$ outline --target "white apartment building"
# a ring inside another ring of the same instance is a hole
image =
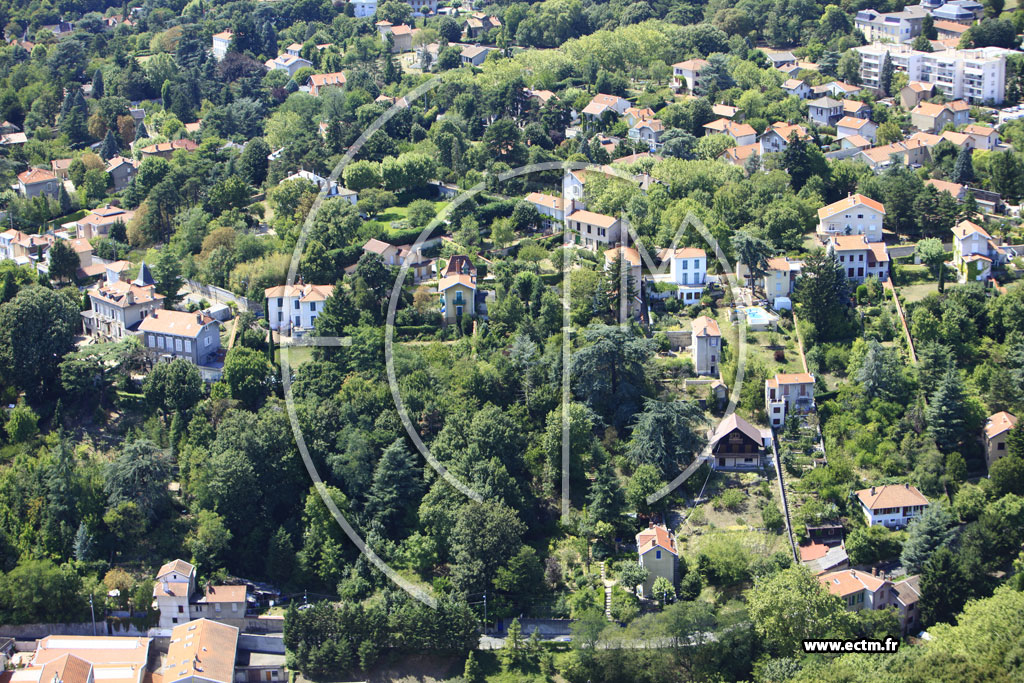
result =
[[[864,34],[866,40],[871,41],[901,43],[907,43],[911,41],[921,33],[923,19],[927,14],[927,10],[920,6],[909,5],[903,10],[898,12],[880,13],[873,9],[867,9],[859,11],[854,18],[854,26]]]
[[[316,317],[322,311],[326,301],[334,291],[334,285],[322,285],[300,284],[272,287],[265,290],[268,319],[271,329],[299,335],[313,329]]]
[[[975,104],[1002,104],[1005,94],[1005,68],[1006,56],[1014,51],[996,47],[988,47],[962,50],[952,48],[929,53],[914,50],[903,44],[876,43],[856,48],[861,57],[860,75],[864,84],[874,88],[878,88],[880,71],[887,52],[895,69],[907,73],[910,80],[932,83],[950,100],[963,99]]]
[[[376,13],[377,7],[377,0],[350,0],[349,4],[352,5],[354,13],[354,17],[359,18],[371,17]]]
[[[234,34],[230,30],[226,30],[212,35],[211,43],[211,50],[212,54],[217,61],[221,60],[225,57]]]
[[[877,242],[882,240],[882,232],[885,209],[883,204],[861,194],[855,194],[819,209],[818,214],[819,223],[816,230],[817,234],[823,237],[833,236],[864,235],[868,242]]]

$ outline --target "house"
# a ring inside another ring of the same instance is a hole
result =
[[[147,637],[50,635],[37,641],[35,649],[27,666],[7,672],[10,683],[119,683],[142,683],[148,675],[147,663],[151,654],[152,639]]]
[[[353,9],[353,16],[357,18],[362,18],[371,17],[376,13],[377,7],[377,0],[349,0],[349,4]]]
[[[28,140],[26,133],[22,132],[15,132],[13,133],[6,133],[0,134],[0,147],[17,146],[26,144]]]
[[[707,273],[707,256],[703,249],[689,247],[672,250],[664,249],[658,254],[661,263],[669,262],[668,273],[657,273],[651,276],[649,292],[652,299],[665,299],[673,296],[686,304],[699,304],[708,280]]]
[[[653,585],[656,579],[665,578],[675,586],[678,582],[678,551],[675,536],[663,525],[657,525],[650,523],[649,527],[636,535],[636,541],[639,565],[648,571],[647,578],[638,590],[638,596],[643,597],[650,597]]]
[[[969,148],[983,150],[994,150],[1000,145],[1000,139],[998,133],[994,128],[976,123],[971,123],[964,128],[962,132],[967,135],[969,135],[973,142]]]
[[[445,325],[460,323],[464,313],[474,318],[476,314],[477,270],[467,255],[454,255],[449,260],[438,282],[438,292],[440,296],[441,311]]]
[[[118,223],[127,226],[133,219],[136,212],[123,209],[119,206],[105,205],[95,209],[76,221],[66,224],[68,228],[75,230],[78,237],[89,240],[98,237],[104,237],[108,235],[111,228]]]
[[[928,102],[920,102],[911,112],[911,124],[920,131],[939,133],[949,124],[957,127],[968,124],[970,106],[963,100],[956,101],[939,104]]]
[[[473,12],[463,23],[463,32],[467,39],[476,39],[489,30],[502,27],[502,23],[498,17],[481,12]]]
[[[333,293],[334,285],[323,285],[305,284],[300,280],[298,284],[282,285],[265,289],[264,293],[267,305],[267,318],[270,328],[283,334],[289,334],[293,336],[301,336],[313,329],[316,317],[323,309],[324,303]]]
[[[566,218],[566,226],[574,235],[574,243],[579,246],[592,251],[597,251],[599,247],[606,247],[613,245],[619,241],[621,224],[619,219],[614,217],[583,210],[577,210]]]
[[[815,233],[824,237],[835,235],[864,235],[868,242],[882,241],[882,232],[885,209],[882,203],[858,193],[818,209],[818,224]]]
[[[794,289],[796,280],[802,269],[803,263],[798,261],[791,261],[784,257],[773,257],[768,259],[765,274],[758,282],[750,282],[748,286],[761,289],[772,308],[778,310],[791,308],[790,296]],[[746,265],[737,261],[736,276],[738,280],[744,281],[750,280],[750,272]]]
[[[391,35],[391,53],[397,53],[408,52],[412,50],[412,41],[413,37],[418,30],[404,24],[389,26],[382,32],[382,40],[388,43],[388,36]]]
[[[840,150],[863,150],[870,149],[873,143],[869,140],[860,135],[852,135],[840,138]]]
[[[564,205],[564,200],[560,197],[554,196],[537,192],[532,192],[526,196],[525,201],[534,206],[543,218],[546,228],[562,224],[565,218]]]
[[[392,245],[372,237],[362,248],[362,252],[376,254],[389,266],[399,267],[408,262],[413,283],[418,284],[432,278],[435,260],[423,256],[421,249],[414,251],[410,245]]]
[[[849,564],[849,559],[843,543],[840,526],[840,533],[837,543],[823,543],[812,541],[798,546],[801,564],[808,568],[816,576],[829,572],[847,568]]]
[[[55,174],[48,170],[32,168],[17,175],[17,183],[13,189],[26,198],[33,198],[39,196],[45,196],[56,199],[58,196],[61,183]]]
[[[70,158],[63,158],[59,159],[53,159],[50,163],[52,173],[61,180],[67,180],[69,177],[69,167],[73,160]]]
[[[928,162],[930,155],[930,146],[926,140],[914,136],[904,141],[899,141],[886,145],[863,149],[853,158],[864,162],[876,173],[883,171],[893,163],[893,159],[908,166],[919,166]]]
[[[980,226],[970,221],[964,220],[957,224],[952,230],[954,238],[953,247],[953,267],[958,271],[958,282],[988,282],[991,276],[992,267],[1003,263],[1010,257],[1009,250],[996,244],[990,235]]]
[[[921,34],[923,19],[929,13],[922,6],[909,5],[899,12],[880,13],[873,9],[864,9],[857,12],[854,19],[854,27],[862,32],[868,42],[875,41],[886,41],[894,43],[908,43]]]
[[[768,466],[767,452],[771,449],[772,436],[770,430],[755,427],[734,412],[720,422],[709,442],[712,470],[750,470],[761,469]]]
[[[902,528],[907,526],[911,520],[921,515],[925,507],[929,505],[927,498],[915,487],[909,484],[889,484],[857,491],[855,495],[859,501],[868,526],[882,525],[891,528]]]
[[[841,81],[832,81],[825,84],[811,87],[812,94],[816,96],[827,96],[841,98],[846,98],[858,94],[863,89],[859,86],[852,85]]]
[[[970,27],[970,23],[960,23],[944,19],[940,19],[933,22],[933,26],[939,40],[952,39],[959,41]]]
[[[156,292],[155,284],[148,266],[143,262],[140,266],[137,278],[130,282],[119,279],[112,279],[112,271],[108,268],[107,282],[87,291],[91,305],[91,309],[82,312],[83,324],[86,334],[102,339],[115,341],[136,333],[141,322],[155,311],[163,307],[164,296]]]
[[[765,55],[771,64],[773,68],[778,68],[787,64],[795,64],[797,61],[797,57],[790,51],[784,51],[762,50]]]
[[[346,78],[343,72],[334,72],[323,74],[314,74],[310,75],[305,84],[309,89],[310,94],[315,97],[319,96],[324,88],[331,87],[343,88],[346,82]]]
[[[211,41],[212,41],[211,50],[212,54],[217,61],[223,60],[228,50],[234,34],[229,30],[213,34]]]
[[[41,262],[55,238],[51,235],[28,234],[12,228],[0,234],[0,257],[14,261],[19,265],[27,265]]]
[[[931,14],[935,20],[961,24],[968,26],[981,17],[980,11],[975,8],[983,8],[980,4],[976,3],[958,2],[946,2],[941,6],[932,10]]]
[[[1018,423],[1017,417],[1005,411],[1001,411],[990,416],[986,421],[983,431],[982,443],[985,449],[986,463],[989,470],[995,462],[1007,453],[1006,439],[1009,433]]]
[[[627,125],[631,127],[635,125],[639,122],[655,118],[653,110],[647,107],[641,108],[631,106],[624,111],[623,116],[625,118]]]
[[[815,99],[808,102],[808,117],[811,122],[823,126],[830,126],[836,123],[843,115],[843,102],[826,96]]]
[[[153,674],[153,678],[165,683],[234,683],[239,627],[203,618],[191,623],[180,624],[172,629],[166,656],[163,660],[163,668]]]
[[[139,150],[143,157],[157,156],[166,159],[170,159],[175,152],[179,150],[183,150],[189,152],[197,150],[199,146],[196,142],[186,138],[182,138],[174,141],[154,144],[144,147]]]
[[[210,366],[216,361],[220,348],[220,327],[216,320],[200,312],[193,313],[174,310],[155,310],[141,322],[138,329],[141,334],[144,347],[155,356],[168,359],[183,358],[197,366]]]
[[[850,116],[863,119],[869,119],[873,110],[870,105],[864,102],[857,100],[844,99],[842,102],[844,116]]]
[[[811,87],[806,81],[793,78],[789,78],[781,86],[783,90],[788,95],[796,96],[800,100],[808,99],[811,95]]]
[[[792,411],[796,414],[805,414],[811,412],[814,408],[814,376],[807,373],[797,373],[793,374],[779,373],[775,377],[765,380],[765,403],[769,421],[772,427],[782,426],[785,422],[787,412]]]
[[[460,55],[462,64],[477,67],[481,66],[487,58],[490,48],[478,45],[468,45],[462,49]]]
[[[736,142],[737,146],[743,146],[755,143],[757,140],[757,133],[755,129],[748,124],[735,122],[724,117],[703,125],[705,135],[718,134],[725,134],[731,136]]]
[[[850,568],[817,576],[819,582],[832,594],[842,599],[848,611],[875,610],[894,608],[897,612],[902,632],[906,633],[919,622],[919,611],[917,605],[920,597],[919,576],[908,577],[898,582],[894,582],[878,574],[873,568],[871,573]]]
[[[700,78],[701,72],[708,63],[705,59],[692,59],[677,63],[672,65],[673,73],[672,87],[676,89],[680,89],[685,85],[686,90],[692,93],[700,87]]]
[[[736,166],[744,166],[752,157],[761,155],[763,151],[761,143],[755,143],[748,145],[731,147],[724,150],[719,159]]]
[[[565,203],[564,208],[570,214],[576,210],[586,208],[584,190],[586,178],[586,174],[584,170],[569,170],[563,174],[562,189],[562,196]]]
[[[618,267],[624,269],[627,280],[621,291],[626,293],[629,298],[628,312],[632,315],[638,315],[642,307],[641,289],[642,285],[642,278],[641,274],[642,268],[641,256],[635,248],[618,245],[604,251],[604,270],[610,273],[620,259],[622,259]],[[616,310],[620,310],[620,303],[614,303]]]
[[[115,156],[106,161],[106,171],[109,176],[111,184],[115,191],[121,191],[127,188],[137,171],[139,164],[137,161],[119,156]]]
[[[292,43],[285,48],[285,54],[297,57],[301,56],[302,44],[296,43]]]
[[[354,205],[358,202],[358,194],[354,191],[348,189],[341,186],[336,182],[312,172],[304,170],[300,170],[281,180],[282,182],[300,180],[304,180],[316,186],[318,192],[323,192],[326,199],[338,197]]]
[[[928,100],[935,96],[936,92],[935,84],[930,82],[918,81],[910,81],[907,85],[902,88],[899,93],[900,103],[903,108],[908,111],[912,110],[919,104],[924,101]]]
[[[717,321],[707,316],[702,315],[694,319],[691,323],[691,353],[695,372],[698,376],[703,375],[717,377],[719,373],[719,363],[721,359],[722,337]]]
[[[957,183],[931,178],[924,181],[926,185],[932,186],[939,192],[947,192],[958,202],[962,202],[966,199],[967,187]]]
[[[665,128],[662,122],[657,119],[648,119],[639,121],[628,130],[628,137],[632,140],[647,143],[651,151],[655,151],[661,144],[660,140]]]
[[[79,260],[79,266],[76,273],[77,277],[82,278],[95,277],[103,274],[105,268],[105,264],[93,264],[93,256],[94,250],[91,244],[87,240],[80,238],[72,238],[65,240],[75,253]],[[43,256],[46,266],[47,273],[49,270],[51,252],[48,249]],[[64,239],[61,236],[56,239]]]
[[[584,108],[582,113],[587,122],[594,123],[600,122],[605,113],[612,110],[616,116],[621,116],[631,105],[629,101],[618,96],[602,94],[597,94],[592,99]]]
[[[827,249],[837,260],[846,273],[849,280],[855,283],[861,283],[867,278],[873,276],[884,282],[888,279],[890,261],[886,245],[882,242],[869,242],[866,235],[829,235]]]
[[[877,124],[868,119],[845,116],[836,123],[837,138],[842,138],[855,135],[859,135],[868,140],[873,144],[876,138]]]
[[[195,620],[213,620],[227,623],[215,625],[226,627],[244,626],[248,600],[247,585],[205,585],[200,592],[196,579],[196,568],[185,560],[177,559],[162,566],[157,573],[153,589],[153,600],[160,613],[159,629],[172,628],[176,630]],[[172,648],[174,642],[172,634]]]
[[[293,77],[300,68],[313,66],[311,61],[289,54],[282,54],[272,59],[268,59],[265,63],[265,66],[268,71],[275,70],[281,70],[286,72],[289,77]]]
[[[784,122],[776,122],[766,129],[759,139],[763,154],[769,152],[783,152],[788,147],[791,137],[795,134],[799,140],[807,141],[811,140],[811,136],[805,127],[797,124],[791,124]]]

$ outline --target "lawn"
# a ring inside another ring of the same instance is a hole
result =
[[[386,230],[390,229],[390,224],[394,222],[407,220],[408,216],[408,205],[402,206],[394,206],[379,214],[370,221],[366,222],[375,224],[382,229]],[[432,201],[435,211],[435,215],[440,213],[449,202],[445,200]]]
[[[289,347],[289,363],[292,367],[296,367],[312,359],[314,348],[307,346],[298,346],[294,347]],[[281,363],[281,347],[275,348],[275,361]]]

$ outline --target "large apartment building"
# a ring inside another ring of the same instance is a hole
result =
[[[860,10],[856,15],[854,21],[855,28],[861,30],[867,41],[885,41],[899,43],[908,43],[921,34],[923,19],[928,13],[926,9],[920,6],[908,5],[904,10],[897,12],[881,13],[873,9]]]
[[[1014,52],[1003,48],[989,47],[962,50],[952,48],[929,53],[914,50],[906,44],[876,43],[856,48],[861,57],[860,75],[864,84],[873,88],[878,88],[881,68],[888,53],[894,69],[907,73],[910,80],[931,83],[948,99],[964,99],[973,104],[1002,104],[1005,94],[1005,68],[1006,56]]]

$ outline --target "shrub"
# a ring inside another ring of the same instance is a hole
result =
[[[723,492],[713,500],[713,506],[718,510],[724,509],[733,512],[737,512],[742,509],[745,499],[745,497],[741,490],[732,488]]]

